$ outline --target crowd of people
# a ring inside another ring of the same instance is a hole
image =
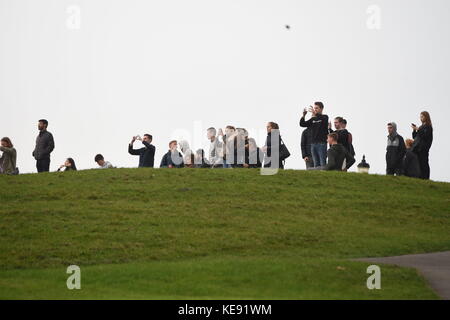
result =
[[[208,153],[201,149],[193,151],[186,140],[179,141],[173,140],[168,143],[169,149],[161,159],[160,168],[259,168],[266,167],[284,169],[285,160],[291,155],[280,135],[280,129],[277,123],[269,122],[266,127],[267,133],[265,144],[260,148],[245,128],[236,128],[230,125],[223,129],[207,128],[206,136],[210,143]],[[304,128],[301,137],[301,153],[307,170],[326,170],[347,171],[355,162],[355,150],[353,146],[353,136],[347,129],[347,120],[342,117],[335,117],[333,125],[324,111],[324,104],[316,101],[313,106],[304,109],[299,125]],[[430,179],[429,152],[433,139],[433,130],[430,114],[425,111],[420,114],[421,126],[412,124],[412,139],[404,139],[397,131],[396,122],[387,123],[388,134],[386,157],[386,175],[401,175],[425,179]],[[53,136],[48,130],[48,120],[42,119],[37,122],[39,132],[32,155],[36,161],[37,172],[49,172],[51,155],[55,147]],[[128,154],[140,157],[138,167],[146,167],[153,168],[156,148],[152,143],[153,137],[149,133],[142,136],[134,136],[128,146]],[[17,152],[9,137],[3,137],[1,141],[0,173],[13,175],[20,173],[16,166]],[[69,157],[56,171],[77,171],[74,159]],[[103,155],[97,154],[94,159],[100,169],[115,168],[112,164],[104,159]],[[143,144],[141,148],[135,149],[134,145],[137,140]],[[307,121],[307,113],[312,113]]]

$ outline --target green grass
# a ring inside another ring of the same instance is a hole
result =
[[[0,298],[44,299],[49,298],[78,299],[308,299],[434,299],[438,298],[415,270],[382,265],[382,290],[367,290],[366,285],[368,263],[349,261],[353,258],[396,255],[450,250],[450,184],[394,177],[332,172],[283,171],[273,176],[261,176],[257,170],[137,169],[114,169],[0,177]],[[73,264],[80,266],[82,273],[82,290],[66,289],[66,267]]]

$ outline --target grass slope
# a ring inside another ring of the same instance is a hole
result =
[[[352,258],[395,255],[450,250],[450,184],[391,177],[332,172],[283,171],[273,176],[261,176],[257,170],[137,169],[112,169],[0,177],[0,298],[50,298],[203,299],[228,298],[251,299],[433,299],[438,298],[414,270],[382,265],[382,290],[367,290],[366,285],[368,263],[348,261]],[[67,290],[65,268],[72,264],[80,266],[82,271],[82,290]]]

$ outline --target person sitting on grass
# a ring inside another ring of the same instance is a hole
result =
[[[211,168],[211,165],[205,157],[205,151],[202,149],[198,149],[195,154],[194,163],[194,167],[197,168]]]
[[[113,168],[113,166],[109,161],[105,161],[103,155],[101,154],[97,154],[94,159],[95,161],[101,169],[104,169]]]
[[[13,145],[11,141],[8,137],[5,137],[1,139],[0,151],[4,152],[0,158],[0,174],[17,174],[16,165],[17,152]]]
[[[346,171],[355,163],[355,159],[346,148],[342,145],[338,143],[338,133],[329,133],[327,139],[327,141],[330,146],[329,150],[327,151],[327,155],[328,161],[325,167],[325,170]]]
[[[178,144],[176,140],[174,140],[169,142],[169,150],[163,157],[161,161],[160,168],[180,168],[184,167],[183,158],[182,154],[177,150]]]
[[[63,171],[77,171],[77,170],[74,159],[72,158],[67,158],[64,164],[63,164],[59,167],[57,171],[62,171],[62,169],[65,168]]]

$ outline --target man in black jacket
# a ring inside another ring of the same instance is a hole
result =
[[[312,132],[311,133],[312,137],[311,144],[311,152],[314,164],[314,167],[323,167],[326,165],[327,149],[328,120],[328,116],[322,114],[323,112],[324,106],[322,102],[315,102],[314,107],[310,106],[309,110],[312,114],[312,118],[307,121],[305,119],[307,112],[306,108],[304,109],[303,114],[300,120],[300,127],[311,127]]]
[[[174,140],[169,142],[169,150],[163,157],[161,161],[160,168],[180,168],[184,167],[183,158],[182,154],[177,150],[178,144],[176,140]]]
[[[309,127],[304,130],[303,130],[301,138],[301,145],[302,157],[305,162],[306,166],[306,169],[308,169],[315,166],[312,158],[311,149],[311,141],[312,137],[311,132],[311,127]]]
[[[152,135],[146,133],[143,138],[136,136],[133,137],[131,142],[128,147],[129,154],[134,155],[139,155],[139,167],[149,167],[153,168],[154,166],[155,146],[151,145],[152,139]],[[136,140],[141,140],[144,147],[138,149],[133,149],[133,144]]]
[[[325,167],[325,170],[345,171],[349,169],[355,162],[354,158],[345,147],[338,143],[338,137],[337,133],[329,133],[327,140],[331,147],[327,152],[328,161]],[[345,160],[345,165],[343,164]]]
[[[48,121],[44,119],[40,119],[38,123],[39,134],[36,140],[36,145],[34,150],[32,154],[36,161],[36,165],[38,173],[44,172],[48,172],[50,165],[50,155],[53,150],[55,146],[53,136],[50,132],[47,131]]]
[[[386,164],[386,171],[387,175],[401,175],[402,173],[403,160],[406,150],[405,143],[403,137],[397,133],[397,127],[396,123],[392,122],[387,125],[389,135],[387,141]]]

